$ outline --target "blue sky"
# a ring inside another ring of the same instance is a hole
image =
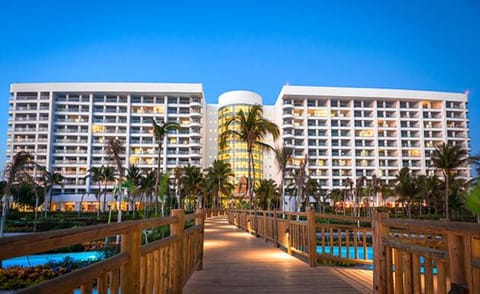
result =
[[[255,91],[262,95],[265,104],[273,104],[282,85],[348,86],[432,90],[459,92],[469,91],[470,123],[473,153],[480,153],[480,64],[480,5],[478,1],[287,1],[99,1],[42,1],[0,1],[0,95],[3,114],[0,118],[0,154],[4,154],[7,134],[9,84],[13,82],[65,82],[69,81],[94,82],[203,82],[207,102],[214,103],[222,92],[234,89],[246,89]],[[0,163],[3,167],[4,156],[0,156]]]

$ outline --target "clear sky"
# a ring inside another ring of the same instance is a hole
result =
[[[0,163],[3,167],[7,133],[9,84],[16,82],[198,82],[204,85],[207,102],[216,103],[218,95],[225,91],[236,89],[253,90],[262,95],[265,104],[273,104],[282,86],[287,83],[291,85],[373,87],[463,92],[469,91],[470,123],[473,153],[480,153],[480,1],[347,1],[339,0],[331,1],[129,1],[76,1],[0,0],[0,106]]]

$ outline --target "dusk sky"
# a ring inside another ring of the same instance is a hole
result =
[[[7,131],[9,84],[17,82],[194,82],[203,84],[208,103],[216,103],[218,95],[226,91],[237,89],[253,90],[263,96],[264,104],[273,104],[284,84],[320,86],[368,87],[469,92],[469,107],[472,153],[480,153],[480,1],[285,1],[213,1],[42,1],[2,0],[0,4],[0,77],[1,106],[0,125],[0,165],[4,166]]]

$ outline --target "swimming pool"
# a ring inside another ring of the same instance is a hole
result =
[[[333,246],[333,252],[331,252],[331,247],[325,247],[324,253],[321,246],[317,246],[317,253],[321,254],[325,253],[326,254],[331,254],[335,256],[338,256],[342,258],[347,258],[347,247],[342,245],[339,249],[339,246]],[[362,259],[373,260],[373,248],[371,247],[366,247],[366,252],[365,252],[363,247],[357,247],[358,255],[358,259]],[[355,259],[355,250],[353,246],[349,246],[348,258],[353,259]],[[366,257],[365,259],[365,255],[366,253]]]
[[[45,264],[49,262],[59,262],[63,261],[66,257],[70,257],[76,261],[94,261],[99,260],[103,258],[103,252],[99,251],[88,251],[86,252],[57,253],[51,254],[42,254],[25,256],[8,259],[2,261],[2,268],[6,268],[16,266],[28,267]]]

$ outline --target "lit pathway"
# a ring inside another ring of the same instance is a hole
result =
[[[249,294],[256,293],[371,293],[371,289],[367,289],[360,283],[351,279],[354,275],[334,267],[321,266],[316,268],[310,268],[307,264],[277,248],[271,243],[240,230],[233,225],[229,225],[224,216],[211,218],[206,220],[205,237],[205,254],[203,270],[194,272],[184,289],[184,293],[245,293]],[[372,275],[367,273],[362,275],[367,277]]]

